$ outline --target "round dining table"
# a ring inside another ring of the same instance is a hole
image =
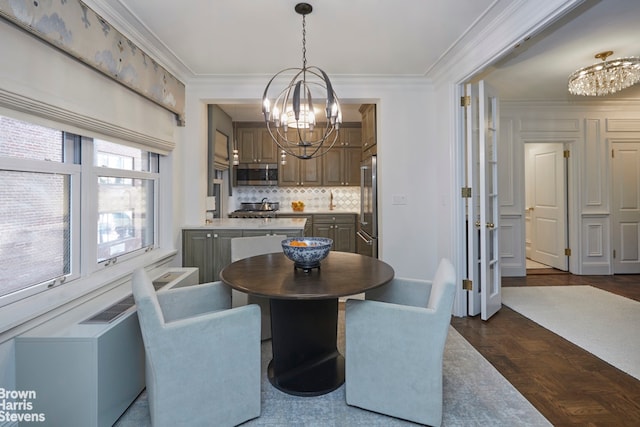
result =
[[[307,270],[295,268],[293,262],[282,253],[275,253],[244,258],[225,267],[220,274],[221,281],[240,292],[270,298],[272,345],[272,358],[268,368],[268,377],[272,385],[286,393],[299,396],[317,396],[333,391],[344,383],[344,358],[337,349],[338,309],[338,297],[355,295],[391,282],[394,276],[394,269],[384,262],[374,258],[353,253],[331,251],[318,268]]]

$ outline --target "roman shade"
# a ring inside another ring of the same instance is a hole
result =
[[[0,55],[3,59],[3,65],[0,69],[0,107],[38,117],[61,124],[64,130],[102,139],[133,144],[161,154],[168,154],[174,147],[175,114],[100,73],[48,44],[38,39],[4,19],[0,19]]]

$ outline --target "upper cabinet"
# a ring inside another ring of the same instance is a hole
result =
[[[270,135],[264,124],[246,123],[238,123],[237,128],[237,139],[240,163],[277,163],[279,159],[277,146]]]
[[[321,177],[322,167],[321,165],[322,157],[316,157],[309,159],[301,159],[287,154],[286,159],[286,165],[279,165],[279,173],[278,177],[280,186],[322,186],[322,175]],[[289,129],[288,134],[289,140],[296,140],[297,129]],[[313,133],[318,133],[318,130],[314,130]],[[298,154],[302,154],[300,149]]]
[[[360,161],[362,157],[363,133],[360,123],[344,123],[339,130],[336,142],[329,152],[322,156],[310,159],[302,160],[290,155],[286,155],[286,165],[281,165],[280,150],[271,137],[264,124],[260,122],[238,122],[236,126],[239,163],[267,163],[278,164],[278,185],[283,187],[292,186],[360,186]],[[295,139],[296,129],[289,129],[291,139]],[[319,133],[323,127],[320,123],[314,132]]]
[[[376,139],[376,108],[375,104],[362,104],[359,110],[362,115],[362,147],[363,155],[366,156],[370,154],[375,154],[377,140]]]
[[[345,123],[340,127],[338,135],[338,139],[333,147],[352,148],[358,148],[362,147],[362,129],[359,123]]]
[[[340,128],[337,141],[333,148],[322,157],[322,182],[324,186],[360,186],[360,163],[362,155],[361,147],[362,145],[362,134],[360,124],[349,123]]]

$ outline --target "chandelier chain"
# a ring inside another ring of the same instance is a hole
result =
[[[306,17],[304,14],[302,17],[302,43],[303,47],[302,51],[303,57],[302,55],[303,65],[303,69],[306,69],[306,61],[307,63],[306,56]]]

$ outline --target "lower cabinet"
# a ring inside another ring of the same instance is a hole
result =
[[[356,214],[315,214],[313,217],[313,237],[325,237],[333,239],[334,244],[332,250],[346,252],[356,252]]]
[[[219,280],[219,273],[223,267],[229,264],[231,259],[231,239],[235,237],[243,237],[242,230],[207,230],[196,229],[192,230],[183,230],[183,259],[182,265],[185,267],[199,267],[199,283],[206,283]]]
[[[182,267],[197,267],[199,271],[199,283],[206,283],[219,280],[219,273],[223,268],[231,263],[231,238],[278,234],[285,235],[289,237],[295,237],[303,235],[300,230],[290,229],[280,230],[248,229],[244,230],[232,229],[183,229],[182,244]]]

